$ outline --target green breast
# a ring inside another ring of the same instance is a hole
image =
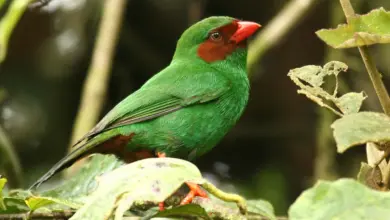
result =
[[[161,152],[165,152],[168,156],[177,157],[190,160],[205,153],[214,147],[226,134],[235,124],[242,114],[248,101],[249,91],[249,84],[247,80],[243,80],[241,84],[233,85],[231,89],[218,100],[212,101],[206,103],[189,106],[164,116],[148,121],[121,128],[122,132],[134,132],[135,136],[128,145],[128,150],[133,150],[141,148],[155,150]]]

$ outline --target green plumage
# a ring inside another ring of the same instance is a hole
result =
[[[200,58],[197,53],[198,46],[206,40],[210,31],[232,22],[234,18],[226,17],[210,17],[199,22],[185,31],[179,40],[171,64],[158,73],[144,84],[141,88],[127,97],[117,105],[81,140],[85,142],[76,146],[74,151],[61,160],[47,173],[35,183],[32,187],[36,186],[45,181],[53,175],[82,157],[94,152],[97,146],[115,136],[134,134],[126,146],[127,151],[137,151],[137,149],[147,149],[152,151],[165,153],[169,157],[178,157],[186,159],[192,159],[207,152],[216,145],[238,120],[247,104],[249,92],[249,83],[246,71],[246,62],[247,48],[238,48],[224,59],[209,63]]]

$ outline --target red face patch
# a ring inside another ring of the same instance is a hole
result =
[[[229,54],[233,53],[236,48],[241,47],[246,47],[246,42],[244,41],[238,44],[235,42],[230,41],[230,39],[235,32],[236,32],[238,28],[238,24],[236,20],[231,23],[224,26],[218,28],[214,30],[209,33],[209,37],[199,46],[197,52],[199,57],[205,61],[209,63],[220,60],[224,60]]]

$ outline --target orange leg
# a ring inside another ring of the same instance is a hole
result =
[[[157,154],[158,158],[162,158],[166,157],[166,154],[165,153],[157,152]],[[160,202],[159,205],[159,210],[162,211],[165,209],[164,206],[164,202]]]
[[[186,182],[187,185],[190,189],[190,191],[186,196],[181,202],[180,204],[183,205],[191,203],[193,199],[197,196],[205,198],[208,198],[208,196],[197,184],[193,183]]]
[[[193,199],[197,196],[203,197],[204,198],[208,198],[207,194],[199,187],[199,185],[192,183],[186,182],[187,186],[189,187],[190,191],[181,202],[180,205],[183,205],[191,203]],[[157,156],[160,158],[162,158],[166,157],[166,154],[164,153],[157,152]],[[164,202],[160,202],[159,205],[159,210],[162,211],[164,210]]]

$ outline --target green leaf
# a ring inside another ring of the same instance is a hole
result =
[[[184,216],[191,217],[199,217],[203,219],[210,219],[204,208],[196,204],[187,204],[189,205],[185,205],[176,207],[159,212],[155,215],[151,217],[153,218],[160,217],[186,217]]]
[[[61,199],[54,198],[48,197],[33,197],[29,198],[25,201],[27,205],[30,209],[32,211],[36,210],[42,207],[46,207],[53,204],[59,204],[64,205],[71,208],[76,209],[80,208],[82,206],[79,204],[73,203],[73,202]]]
[[[338,97],[338,75],[340,72],[344,72],[348,69],[347,65],[341,62],[336,61],[332,61],[326,64],[325,64],[323,68],[319,66],[309,65],[302,67],[293,69],[289,71],[288,75],[295,84],[300,88],[298,91],[299,94],[304,94],[308,98],[318,104],[319,106],[327,108],[336,114],[340,116],[358,112],[363,102],[366,97],[363,93],[359,93],[351,92]],[[325,82],[325,76],[335,76],[336,84],[333,93],[331,94],[322,87]],[[330,104],[332,103],[339,109],[337,109]]]
[[[276,216],[275,215],[273,206],[268,201],[262,200],[248,200],[247,203],[248,207],[248,211],[252,213],[260,214],[262,216],[266,217],[271,220],[276,220]]]
[[[291,220],[326,220],[330,219],[351,220],[359,219],[360,220],[385,220],[389,219],[390,213],[390,192],[381,192],[373,190],[354,180],[350,179],[341,179],[334,182],[324,181],[319,181],[314,187],[303,192],[289,209],[288,213]]]
[[[6,207],[3,200],[2,191],[7,181],[5,178],[0,178],[0,210],[5,210],[6,208]]]
[[[345,94],[337,99],[335,103],[338,108],[342,111],[344,115],[355,113],[357,113],[360,109],[363,102],[366,98],[366,97],[363,93],[363,92],[358,93],[354,92],[350,92],[350,93]]]
[[[390,43],[390,12],[385,11],[383,8],[373,10],[367,14],[363,15],[359,15],[350,19],[349,24],[344,25],[340,25],[335,29],[323,29],[316,32],[317,36],[326,43],[334,48],[346,48],[362,46],[382,43]]]
[[[98,178],[98,185],[96,189],[87,200],[86,204],[80,209],[79,209],[71,219],[75,220],[80,219],[106,219],[114,213],[116,207],[120,207],[120,211],[115,213],[117,219],[122,219],[123,214],[125,207],[130,208],[135,201],[140,201],[157,203],[163,201],[173,193],[186,181],[191,181],[202,182],[200,171],[190,162],[178,159],[170,158],[151,158],[138,161],[118,168]]]
[[[119,160],[113,155],[106,155],[96,154],[91,157],[90,161],[85,164],[73,177],[66,181],[60,186],[52,190],[47,191],[42,193],[43,198],[44,197],[59,198],[71,201],[80,203],[84,203],[88,195],[96,188],[97,184],[96,177],[113,170],[123,164],[123,162]]]
[[[3,201],[5,205],[6,209],[5,210],[1,210],[0,208],[0,214],[11,214],[24,213],[30,211],[30,210],[23,199],[17,198],[8,197],[4,197],[4,199]]]
[[[351,147],[369,142],[374,142],[374,143],[386,141],[390,141],[390,118],[384,114],[380,113],[370,112],[360,112],[348,115],[347,115],[335,121],[331,126],[334,129],[333,134],[336,141],[337,146],[337,150],[340,154]]]

